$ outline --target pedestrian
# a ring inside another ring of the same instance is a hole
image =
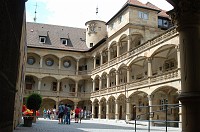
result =
[[[64,112],[65,107],[62,102],[61,102],[58,108],[58,117],[59,121],[58,124],[63,124],[63,120]]]
[[[84,110],[80,108],[80,115],[79,113],[80,122],[80,124],[83,117],[83,113],[84,115],[83,111]]]
[[[76,107],[75,112],[75,123],[78,123],[80,110],[78,107]]]
[[[65,121],[66,119],[66,124],[70,124],[70,120],[71,110],[69,103],[67,106],[66,118]]]
[[[43,114],[43,118],[46,119],[47,115],[46,117],[47,112],[45,108],[44,107]]]

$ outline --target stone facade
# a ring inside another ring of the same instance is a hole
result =
[[[28,47],[26,74],[26,82],[25,97],[33,92],[37,92],[41,94],[43,98],[43,103],[40,112],[44,109],[57,108],[61,101],[71,105],[74,109],[77,105],[87,111],[92,111],[92,118],[123,120],[132,120],[136,119],[143,120],[151,119],[155,126],[157,120],[165,120],[165,106],[160,106],[164,104],[179,104],[177,98],[181,88],[181,82],[179,40],[179,34],[175,27],[165,30],[158,28],[158,16],[159,10],[140,4],[135,4],[133,0],[132,3],[126,3],[122,9],[107,22],[107,32],[102,28],[96,31],[97,33],[88,34],[91,23],[105,23],[98,20],[94,20],[86,22],[86,37],[81,37],[83,29],[74,29],[53,25],[27,23]],[[179,121],[179,107],[168,106],[169,110],[167,112],[168,120],[175,121]],[[61,42],[65,38],[71,45]],[[177,126],[177,123],[169,123],[170,126]],[[72,35],[76,32],[78,37]],[[45,30],[45,35],[40,32]],[[149,111],[153,116],[147,114]],[[102,31],[101,36],[98,31]],[[152,107],[142,107],[144,106],[154,106]],[[61,38],[60,33],[63,32]],[[91,47],[90,43],[94,43]],[[79,48],[84,45],[86,47]]]

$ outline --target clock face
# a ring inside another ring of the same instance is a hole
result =
[[[63,66],[66,68],[70,67],[71,65],[71,64],[70,60],[66,60],[63,62]]]

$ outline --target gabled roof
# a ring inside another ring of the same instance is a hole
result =
[[[87,48],[85,40],[86,35],[85,34],[85,29],[70,27],[54,25],[27,22],[26,29],[27,27],[27,46],[30,47],[37,47],[41,48],[58,49],[64,50],[79,51],[87,51],[90,49],[88,48]],[[45,36],[47,39],[45,44],[39,42],[39,37],[41,36]],[[66,45],[62,44],[61,41],[62,38],[68,39],[68,44]]]
[[[170,18],[169,15],[166,14],[166,11],[161,9],[149,2],[147,2],[146,5],[154,9],[159,10],[161,11],[158,13],[158,16],[168,18],[169,19]]]
[[[142,8],[156,11],[160,12],[160,10],[153,8],[147,5],[142,3],[137,0],[127,0],[127,1],[119,11],[105,24],[107,25],[118,15],[125,10],[128,6],[132,6]]]

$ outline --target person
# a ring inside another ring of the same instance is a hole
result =
[[[58,115],[59,123],[57,124],[63,124],[63,120],[64,112],[65,107],[62,102],[61,102],[58,108]]]
[[[46,119],[47,115],[46,116],[47,112],[45,108],[44,107],[43,114],[43,118]]]
[[[84,110],[80,108],[80,115],[79,113],[80,122],[80,124],[83,117],[83,113],[84,115],[83,111]]]
[[[66,118],[65,121],[66,119],[66,124],[70,124],[70,120],[71,110],[69,103],[67,106]]]
[[[78,123],[80,110],[78,107],[76,107],[75,112],[75,123]]]

